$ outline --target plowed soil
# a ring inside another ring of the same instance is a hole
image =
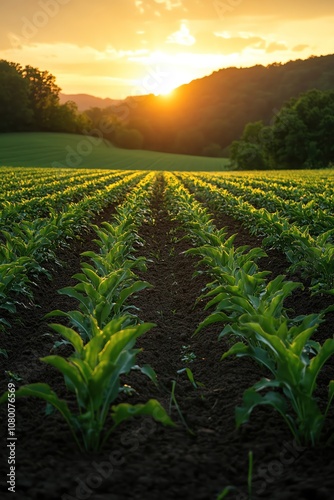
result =
[[[158,374],[159,387],[135,371],[126,380],[137,392],[127,400],[136,404],[155,397],[169,410],[172,386],[175,380],[175,395],[187,427],[183,424],[174,404],[170,413],[177,426],[173,428],[165,428],[149,419],[138,419],[121,425],[101,452],[84,455],[77,450],[67,427],[58,413],[45,414],[45,403],[32,399],[21,399],[16,402],[16,494],[8,492],[5,484],[1,485],[1,498],[29,500],[58,499],[133,500],[214,500],[227,485],[235,487],[225,498],[248,499],[247,481],[249,452],[253,452],[252,499],[327,500],[334,498],[334,445],[307,449],[297,445],[283,422],[273,410],[263,408],[255,410],[249,423],[239,430],[235,429],[234,408],[240,404],[244,390],[264,376],[264,370],[247,358],[220,360],[229,345],[228,340],[218,341],[218,336],[223,326],[214,325],[193,336],[198,324],[209,314],[204,310],[205,300],[196,301],[209,279],[206,274],[193,276],[197,260],[183,253],[191,246],[178,222],[170,220],[164,202],[162,180],[156,184],[152,202],[153,220],[141,227],[140,234],[147,243],[137,251],[149,259],[147,272],[140,275],[154,286],[143,291],[132,301],[140,310],[139,315],[142,320],[156,323],[156,327],[140,339],[139,346],[143,349],[138,358],[140,364],[149,363]],[[9,379],[8,370],[22,378],[18,383],[48,382],[61,397],[67,397],[62,378],[57,372],[39,361],[40,357],[50,354],[56,339],[43,316],[54,309],[70,310],[76,308],[76,303],[57,293],[60,288],[73,284],[72,275],[80,270],[80,252],[94,248],[94,232],[89,232],[58,256],[63,260],[63,267],[49,267],[54,277],[50,282],[46,277],[39,280],[35,292],[36,306],[26,305],[19,308],[11,329],[1,337],[0,347],[8,349],[9,360],[1,357],[1,393],[6,389]],[[310,297],[306,288],[295,292],[286,302],[296,315],[317,312],[330,303],[327,297]],[[251,236],[231,217],[214,214],[217,227],[227,226],[229,234],[239,233],[235,245],[261,246],[261,241]],[[271,270],[273,277],[286,272],[287,264],[283,255],[268,250],[268,257],[260,260],[261,269]],[[1,407],[1,444],[1,478],[4,484],[8,472],[6,440],[6,407]],[[334,378],[334,362],[323,369],[317,392],[320,403],[326,401],[328,381]],[[315,336],[321,341],[333,335],[333,314],[329,314]],[[177,371],[187,367],[191,369],[197,382],[204,384],[195,389],[185,374]],[[111,218],[113,208],[103,214],[95,223]],[[58,353],[65,355],[67,347],[59,347]],[[298,275],[289,279],[299,280]]]

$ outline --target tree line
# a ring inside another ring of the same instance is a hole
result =
[[[140,132],[127,125],[114,107],[103,110],[99,108],[92,108],[79,114],[77,106],[72,100],[60,105],[59,95],[61,90],[56,83],[56,78],[50,73],[28,65],[24,67],[16,63],[0,59],[0,132],[21,132],[32,131],[78,133],[87,135],[97,130],[99,135],[109,140],[117,146],[125,148],[139,149],[143,147],[143,138]]]
[[[74,102],[68,102],[61,105],[59,101],[59,93],[61,89],[56,85],[56,78],[47,71],[43,71],[28,65],[24,67],[16,63],[0,60],[0,132],[27,131],[39,131],[81,133],[89,123],[86,115],[79,112]]]
[[[268,126],[264,125],[263,121],[252,122],[246,125],[240,140],[233,141],[230,148],[230,157],[234,166],[240,169],[323,168],[334,166],[334,91],[322,91],[314,89],[303,94],[298,98],[292,98],[277,112]]]

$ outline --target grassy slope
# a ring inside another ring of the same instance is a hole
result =
[[[54,167],[96,168],[154,170],[203,171],[220,171],[226,169],[227,159],[206,158],[193,156],[170,154],[137,150],[126,150],[113,147],[108,141],[102,141],[97,138],[89,138],[81,135],[46,133],[12,133],[8,134],[0,134],[0,166]]]

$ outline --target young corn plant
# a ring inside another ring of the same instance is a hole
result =
[[[208,297],[215,296],[206,306],[206,309],[216,305],[215,311],[202,322],[197,329],[196,333],[208,325],[219,322],[228,323],[221,332],[219,338],[228,335],[237,333],[233,330],[233,325],[239,323],[240,317],[244,314],[261,314],[275,318],[287,318],[287,313],[284,307],[284,301],[295,289],[301,286],[299,282],[284,281],[284,276],[280,275],[268,283],[264,279],[264,274],[260,272],[253,275],[247,274],[244,269],[240,268],[230,275],[223,275],[221,281],[226,281],[205,295]],[[252,338],[256,344],[257,342],[253,334]],[[238,336],[240,336],[240,330],[238,330]]]
[[[210,243],[205,245],[190,249],[184,253],[194,255],[199,255],[203,258],[197,265],[205,265],[208,270],[209,274],[215,275],[218,281],[221,276],[227,276],[242,267],[248,274],[253,275],[258,272],[258,268],[256,261],[267,255],[261,248],[254,248],[250,250],[248,245],[235,248],[233,244],[236,235],[233,235],[226,240],[223,233],[217,231],[216,234],[209,235]],[[270,274],[267,272],[263,272],[263,276]]]
[[[1,231],[5,240],[5,244],[0,247],[0,255],[3,262],[11,262],[21,257],[28,257],[27,265],[27,272],[34,274],[46,273],[49,278],[51,276],[41,264],[45,261],[50,260],[57,261],[54,251],[56,238],[58,231],[57,227],[52,220],[46,219],[37,219],[34,221],[23,221],[19,224],[13,224],[11,231]]]
[[[28,259],[22,256],[13,263],[4,263],[0,264],[0,310],[6,313],[14,314],[16,311],[16,307],[20,302],[20,296],[27,296],[31,301],[32,295],[29,286],[31,283],[27,276],[25,266]],[[2,317],[0,317],[0,331],[10,326],[9,322]]]
[[[304,278],[311,278],[311,286],[310,290],[314,293],[327,293],[334,294],[334,246],[331,240],[334,233],[334,228],[313,238],[310,236],[308,230],[305,230],[302,237],[295,239],[291,245],[291,249],[286,252],[287,258],[292,264],[290,268],[292,272],[299,270]]]
[[[250,414],[257,405],[269,405],[274,407],[282,417],[298,442],[314,446],[319,442],[323,430],[326,417],[334,396],[334,381],[330,382],[327,408],[322,412],[318,404],[315,394],[317,379],[323,366],[334,353],[334,339],[327,339],[323,345],[311,340],[311,336],[316,330],[322,320],[322,314],[314,314],[297,318],[292,322],[283,317],[276,318],[269,314],[245,314],[240,317],[238,324],[232,326],[231,330],[245,341],[234,344],[230,350],[223,355],[222,360],[231,355],[239,357],[249,356],[268,370],[272,377],[263,379],[249,389],[245,391],[242,406],[236,409],[236,421],[238,427],[248,421]],[[254,336],[258,342],[256,346],[253,341]],[[260,393],[266,391],[264,395]]]
[[[151,399],[147,403],[134,405],[123,403],[113,405],[122,389],[121,376],[129,373],[131,369],[137,369],[136,357],[140,350],[134,348],[136,340],[155,325],[148,323],[122,328],[125,317],[110,321],[102,330],[95,321],[95,336],[85,344],[79,334],[74,330],[61,325],[51,325],[55,330],[72,345],[75,353],[67,359],[56,355],[44,357],[40,360],[55,368],[62,373],[67,390],[75,395],[77,406],[77,413],[72,412],[67,402],[59,398],[48,384],[38,383],[27,385],[19,388],[16,393],[16,397],[25,397],[29,396],[39,398],[54,406],[61,414],[67,423],[80,450],[97,451],[108,441],[112,432],[124,421],[135,416],[148,415],[165,425],[174,425],[165,411],[158,401]],[[141,371],[155,381],[155,373],[150,367],[144,366]],[[7,402],[7,392],[0,398],[0,402]],[[111,418],[110,428],[106,430],[106,424],[109,417]]]
[[[73,298],[77,299],[79,303],[79,311],[64,312],[57,310],[48,313],[47,317],[54,316],[63,316],[68,318],[74,326],[76,325],[84,339],[89,339],[95,334],[91,327],[90,317],[95,318],[99,327],[102,328],[111,320],[122,316],[126,324],[136,321],[136,316],[130,312],[134,307],[130,305],[125,305],[126,300],[133,294],[152,286],[147,282],[138,280],[134,281],[135,275],[130,269],[119,269],[110,273],[105,277],[101,277],[91,269],[83,268],[83,272],[72,276],[80,282],[72,287],[63,288],[58,292]]]

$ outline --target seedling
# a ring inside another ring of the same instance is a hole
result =
[[[14,372],[9,371],[5,371],[5,374],[8,378],[17,382],[21,382],[23,380],[21,376],[18,374]]]
[[[172,405],[173,403],[175,407],[183,424],[187,431],[190,435],[194,436],[195,434],[189,427],[184,417],[175,395],[176,382],[174,379],[172,382],[171,398],[170,401],[169,410],[169,414],[171,414],[172,409]]]
[[[183,345],[182,347],[183,355],[181,359],[181,361],[185,362],[186,363],[192,363],[196,358],[197,357],[195,353],[191,351],[189,351],[191,348],[191,346]]]
[[[190,368],[184,368],[177,371],[177,374],[186,373],[189,380],[195,389],[198,389],[198,387],[205,387],[203,383],[196,381],[195,381],[193,373]]]

